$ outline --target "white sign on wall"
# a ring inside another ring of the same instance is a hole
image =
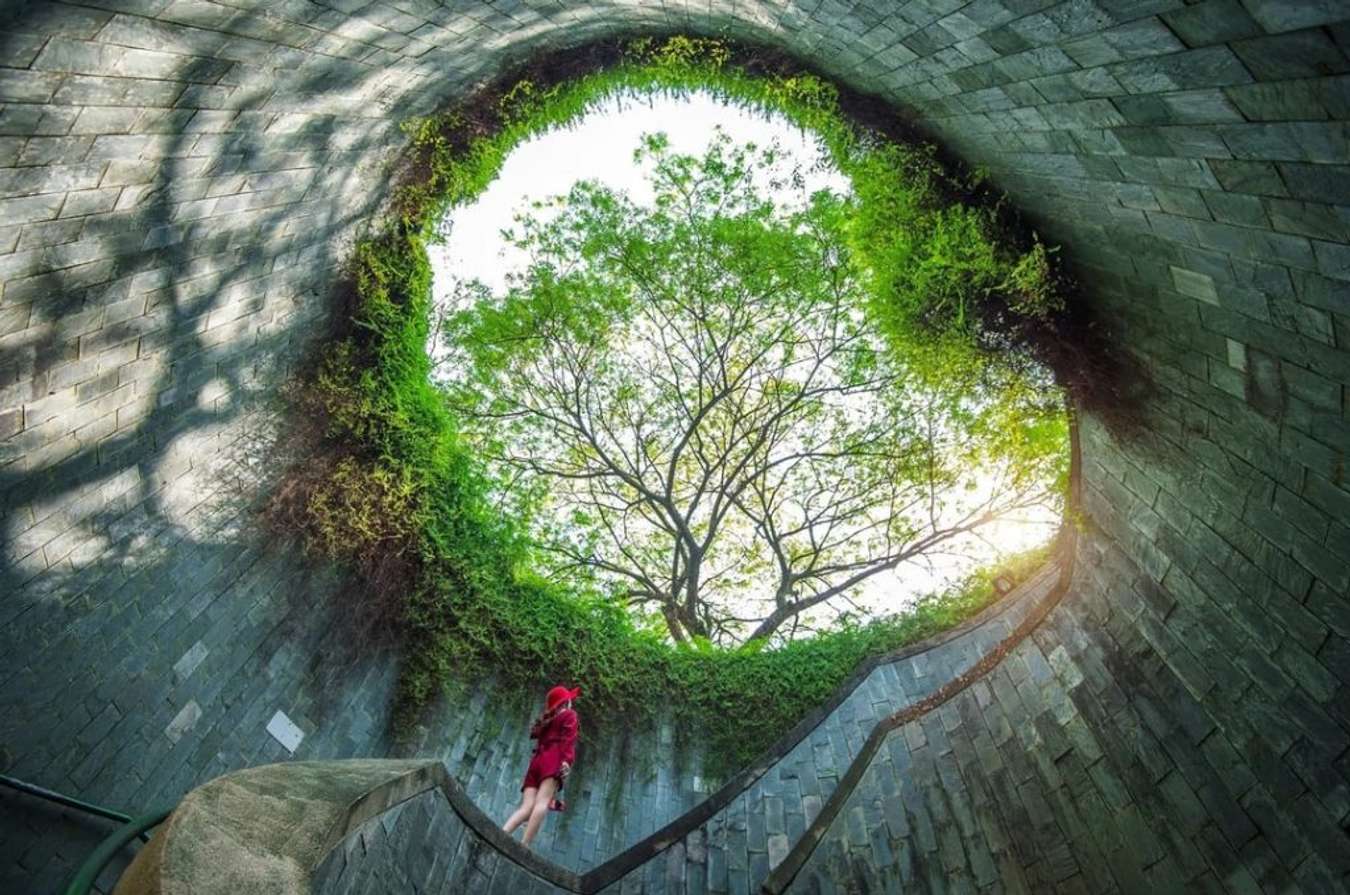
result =
[[[296,725],[289,718],[284,712],[278,710],[269,722],[266,728],[267,732],[293,754],[300,744],[304,737],[303,731]]]

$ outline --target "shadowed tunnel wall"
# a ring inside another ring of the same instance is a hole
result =
[[[1350,496],[1344,470],[1350,373],[1350,89],[1347,11],[1335,0],[1161,0],[616,3],[530,2],[97,0],[4,4],[0,34],[0,769],[41,784],[136,810],[228,769],[288,755],[279,710],[304,734],[295,756],[386,754],[385,704],[396,667],[386,656],[342,657],[340,622],[328,610],[336,579],[260,542],[250,508],[266,490],[279,384],[337,306],[332,288],[350,242],[383,196],[388,161],[405,144],[398,122],[429,111],[526,55],[624,32],[694,30],[784,47],[856,89],[878,94],[965,161],[985,166],[1072,263],[1095,307],[1153,377],[1149,438],[1123,447],[1083,419],[1085,511],[1092,524],[1075,590],[1037,636],[1051,655],[1063,639],[1062,686],[1149,695],[1143,703],[1074,710],[1117,758],[1051,748],[1051,733],[1029,739],[1031,753],[1086,766],[1061,783],[1110,787],[1102,761],[1124,762],[1135,785],[1169,796],[1140,810],[1141,825],[1175,803],[1202,806],[1180,835],[1203,860],[1181,859],[1186,843],[1139,846],[1138,870],[1176,867],[1181,884],[1315,891],[1344,886],[1350,801]],[[478,703],[453,702],[413,749],[443,755],[488,798],[516,773],[519,717],[492,718]],[[550,846],[577,865],[595,861],[698,800],[697,761],[632,776],[622,834],[588,820]],[[6,796],[0,879],[44,892],[96,834]],[[1035,820],[1070,837],[1077,821],[1051,798]],[[951,736],[939,748],[964,767],[963,739]]]

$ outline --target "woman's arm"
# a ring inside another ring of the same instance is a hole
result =
[[[579,720],[574,710],[568,710],[559,717],[560,728],[559,735],[559,748],[563,763],[569,767],[575,762],[575,744],[579,731]]]

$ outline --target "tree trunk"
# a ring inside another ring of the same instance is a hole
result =
[[[676,606],[670,603],[663,603],[662,612],[672,637],[679,644],[687,643],[687,638],[683,629],[683,624]]]
[[[781,604],[768,616],[761,621],[747,639],[747,641],[768,637],[772,634],[786,621],[806,607],[799,607],[796,602]]]

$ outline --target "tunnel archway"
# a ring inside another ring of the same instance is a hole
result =
[[[885,101],[969,165],[982,165],[1073,263],[1090,302],[1153,377],[1149,440],[1122,446],[1089,415],[1082,420],[1085,525],[1072,592],[1031,638],[1049,664],[1025,666],[1033,683],[1045,672],[1081,698],[1035,706],[1016,677],[1028,759],[1012,791],[1049,844],[1028,866],[1067,853],[1065,880],[1087,864],[1071,830],[1098,801],[1121,809],[1132,833],[1109,863],[1115,886],[1129,891],[1136,871],[1151,882],[1343,886],[1350,796],[1350,495],[1344,474],[1350,327],[1346,16],[1334,3],[908,3],[885,9],[837,3],[436,5],[415,3],[232,5],[201,0],[132,4],[33,2],[5,12],[0,74],[0,464],[4,646],[0,764],[5,772],[115,803],[151,803],[228,769],[274,758],[392,749],[379,732],[392,671],[381,656],[336,669],[314,659],[338,644],[324,598],[336,580],[258,542],[247,510],[269,481],[262,464],[278,412],[267,400],[329,315],[346,248],[383,199],[386,165],[406,140],[398,126],[530,55],[621,33],[694,31],[776,46]],[[6,874],[30,888],[70,865],[56,819],[26,803],[7,820]],[[932,853],[953,863],[967,829],[958,797]],[[476,727],[455,748],[490,775],[491,736]],[[958,736],[933,751],[944,781],[970,757]],[[979,750],[978,718],[953,708],[938,729],[967,732]]]

